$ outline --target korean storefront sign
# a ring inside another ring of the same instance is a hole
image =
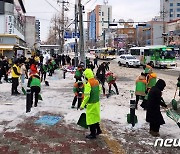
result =
[[[6,33],[10,34],[14,34],[14,16],[10,15],[7,15],[6,18]]]

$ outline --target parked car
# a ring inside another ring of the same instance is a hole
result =
[[[132,67],[130,66],[139,67],[140,65],[140,61],[135,57],[129,54],[122,54],[124,55],[119,55],[121,56],[117,57],[117,59],[119,66],[124,65],[127,67]]]

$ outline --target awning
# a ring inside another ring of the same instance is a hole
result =
[[[17,46],[14,48],[18,49],[18,48],[26,50],[28,50],[28,48],[26,47],[21,46]]]
[[[0,45],[0,50],[13,50],[14,46],[12,45]]]

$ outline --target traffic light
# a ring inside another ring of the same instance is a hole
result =
[[[162,36],[167,36],[169,34],[165,33],[162,33]]]
[[[146,23],[139,23],[138,26],[146,26]]]
[[[109,26],[117,26],[117,23],[110,23]]]

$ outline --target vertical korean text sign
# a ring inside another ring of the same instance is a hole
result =
[[[9,34],[14,34],[14,16],[10,15],[6,15],[5,20],[6,18],[6,33]]]

